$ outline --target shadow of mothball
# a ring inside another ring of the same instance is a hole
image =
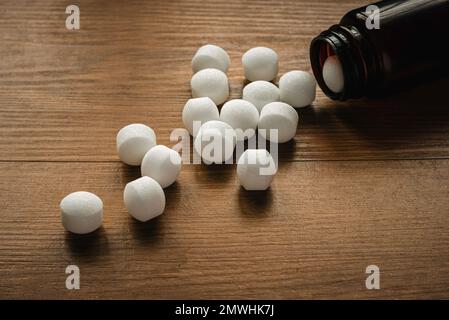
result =
[[[250,81],[254,81],[261,80],[270,81],[277,77],[278,70],[279,58],[277,53],[272,49],[265,47],[256,47],[249,50],[244,54],[242,58],[242,62],[244,70],[245,77]]]
[[[229,95],[229,88],[228,79],[225,73],[217,69],[210,68],[201,70],[194,74],[191,80],[191,86],[192,94],[193,98],[204,97],[208,97],[217,105],[219,105],[226,101]]]
[[[290,104],[292,107],[297,108],[304,107],[309,105],[315,100],[316,92],[316,82],[314,76],[309,73],[302,71],[290,71],[283,75],[279,80],[280,98],[281,101]]]
[[[120,158],[125,164],[136,166],[140,165],[144,156],[148,150],[156,145],[156,136],[152,128],[142,124],[131,124],[122,128],[118,133],[116,139],[117,151]]]
[[[220,47],[215,45],[208,44],[199,48],[195,54],[193,58],[191,63],[193,72],[195,73],[203,69],[212,68],[227,72],[230,64],[230,58],[228,54],[224,49]]]
[[[340,61],[337,56],[333,55],[328,57],[325,61],[322,70],[323,75],[323,79],[327,87],[332,91],[336,93],[340,93],[344,87],[344,76],[342,67]]]
[[[206,122],[212,120],[219,120],[219,112],[217,107],[215,103],[208,97],[202,97],[200,98],[193,98],[188,100],[183,109],[182,116],[182,120],[186,128],[193,137],[195,137],[200,126]],[[197,122],[196,127],[195,122]]]
[[[166,188],[175,182],[181,170],[182,162],[181,157],[178,152],[163,145],[157,145],[149,150],[145,155],[142,161],[141,168],[141,172],[142,176],[147,176],[152,178],[158,182],[162,188]]]
[[[259,117],[259,113],[256,107],[250,102],[240,99],[234,99],[227,102],[222,106],[220,114],[220,120],[230,125],[234,129],[235,129],[237,140],[242,141],[249,138],[253,137],[257,128]]]
[[[99,197],[92,193],[83,191],[79,191],[70,194],[63,198],[60,204],[61,218],[62,223],[65,229],[73,233],[80,234],[86,234],[94,231],[102,225],[103,219],[103,202]]]
[[[248,84],[244,87],[243,92],[243,99],[252,103],[258,110],[260,112],[263,107],[267,104],[272,102],[279,101],[280,95],[279,88],[271,82],[259,80],[260,81],[255,81]]]
[[[240,157],[237,163],[237,174],[240,184],[247,190],[266,190],[270,185],[277,171],[276,163],[270,153],[264,149],[247,149]]]
[[[157,181],[147,176],[145,176],[128,183],[125,187],[124,192],[124,199],[125,205],[130,215],[134,218],[140,221],[145,222],[162,214],[165,208],[166,201],[164,191]]]
[[[299,121],[299,117],[295,109],[286,103],[280,102],[272,102],[263,107],[261,111],[258,126],[259,130],[258,131],[262,137],[273,142],[283,143],[292,139],[296,134],[297,126]]]
[[[216,163],[217,164],[225,162],[232,159],[234,150],[236,143],[236,135],[234,129],[229,125],[221,121],[212,120],[205,123],[201,126],[194,141],[194,149],[197,154],[201,156],[201,157],[206,164]]]

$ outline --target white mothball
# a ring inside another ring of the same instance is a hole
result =
[[[258,125],[259,131],[262,137],[273,142],[283,143],[292,139],[296,134],[299,117],[295,109],[286,103],[280,102],[273,102],[268,104],[262,108]],[[277,130],[277,139],[270,131],[270,129]]]
[[[272,102],[279,101],[280,97],[280,93],[278,87],[271,82],[265,81],[259,80],[261,81],[255,81],[250,83],[244,87],[243,92],[243,99],[252,103],[258,110],[260,112],[263,107],[267,104]]]
[[[140,165],[145,153],[151,148],[156,145],[156,136],[152,128],[142,124],[131,124],[122,128],[118,133],[116,138],[117,150],[120,158],[125,164],[136,166]]]
[[[61,218],[62,223],[65,229],[73,233],[80,234],[84,234],[92,232],[97,229],[102,225],[103,217],[103,201],[97,196],[89,192],[81,191],[72,193],[63,198],[60,204]]]
[[[195,73],[203,69],[214,68],[222,71],[227,73],[230,63],[230,58],[226,51],[220,47],[215,45],[208,44],[199,48],[195,54],[192,60],[192,69],[194,73]]]
[[[309,105],[315,100],[316,92],[316,83],[315,79],[312,75],[308,73],[303,71],[298,71],[297,70],[288,72],[281,77],[279,81],[280,97],[281,101],[291,105],[292,107],[297,108],[304,107]]]
[[[261,80],[270,81],[277,77],[278,69],[279,58],[277,53],[273,50],[269,48],[265,47],[256,47],[249,50],[243,55],[242,60],[242,65],[243,63],[245,77],[250,81],[254,81]]]
[[[259,118],[259,113],[256,107],[251,103],[247,101],[240,99],[234,99],[227,102],[222,106],[220,114],[220,120],[230,125],[236,132],[237,139],[241,141],[247,139],[251,138],[255,133],[257,126]]]
[[[229,95],[229,88],[228,79],[225,73],[217,69],[208,68],[201,70],[194,74],[191,80],[191,86],[192,94],[193,98],[204,97],[208,97],[217,105],[219,105],[226,101]]]
[[[178,152],[163,145],[157,145],[149,150],[143,158],[141,166],[141,172],[142,176],[147,176],[152,178],[158,182],[161,186],[163,188],[167,187],[175,182],[181,170],[182,162],[181,158]]]
[[[270,185],[277,170],[274,160],[268,151],[264,149],[247,149],[240,157],[237,163],[237,173],[240,184],[247,190],[266,190]]]
[[[221,121],[216,121],[209,121],[202,125],[199,130],[194,142],[194,148],[196,153],[200,155],[206,164],[217,163],[217,164],[222,163],[232,158],[236,142],[236,135],[234,129],[229,125]]]
[[[211,120],[219,120],[219,112],[217,107],[215,103],[208,97],[203,97],[201,98],[197,98],[189,99],[184,106],[182,114],[182,120],[186,128],[193,137],[195,137],[200,126],[204,123]],[[194,121],[198,122],[196,128],[194,125]]]
[[[149,177],[145,176],[126,184],[124,191],[124,200],[126,208],[131,216],[140,221],[144,222],[154,218],[162,214],[165,208],[166,201],[164,191],[157,181]]]
[[[328,57],[325,62],[322,71],[323,75],[323,79],[326,85],[329,89],[335,93],[339,93],[343,90],[344,86],[344,76],[342,67],[340,61],[337,56],[333,55]]]

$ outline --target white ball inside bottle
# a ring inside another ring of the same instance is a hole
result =
[[[157,181],[147,176],[145,176],[126,184],[124,191],[124,199],[125,205],[130,215],[138,221],[145,222],[154,218],[160,215],[164,212],[166,201],[164,191]]]
[[[340,60],[338,58],[335,54],[327,58],[324,63],[322,71],[324,81],[326,85],[329,89],[335,93],[339,93],[343,91],[344,87],[344,75]]]
[[[186,128],[193,137],[195,137],[200,126],[206,122],[212,120],[219,120],[219,111],[215,103],[208,97],[203,97],[199,98],[193,98],[188,100],[183,109],[182,116],[182,120]]]
[[[162,188],[168,187],[176,181],[180,173],[182,164],[182,160],[178,152],[163,145],[157,145],[149,150],[143,158],[141,166],[141,172],[142,176],[147,176],[152,178],[160,184]]]
[[[273,49],[265,47],[256,47],[249,50],[244,54],[242,58],[242,62],[244,70],[245,77],[250,81],[254,81],[261,80],[270,81],[276,78],[278,72],[279,58],[277,53]]]
[[[218,46],[210,44],[208,44],[199,48],[195,54],[192,60],[192,69],[194,73],[204,69],[211,68],[217,69],[227,73],[230,63],[230,58],[227,52],[222,48]]]
[[[144,156],[149,149],[156,145],[156,136],[152,128],[142,124],[131,124],[122,128],[118,133],[116,139],[117,150],[120,160],[129,165],[136,166],[140,165]]]
[[[217,106],[225,102],[229,95],[229,88],[228,79],[226,75],[223,71],[217,69],[209,68],[201,70],[194,74],[191,80],[191,86],[192,94],[193,98],[205,97],[209,97]]]
[[[276,163],[270,153],[264,149],[247,149],[240,157],[237,163],[237,174],[240,184],[247,190],[265,190],[270,186],[277,171]]]
[[[298,114],[294,108],[287,104],[282,102],[272,102],[263,107],[260,116],[258,126],[260,135],[266,139],[276,143],[283,143],[293,139],[296,134],[299,118]]]
[[[290,105],[295,108],[299,108],[303,107],[308,106],[315,100],[316,94],[316,82],[314,76],[307,72],[296,70],[288,72],[281,77],[279,81],[280,96],[280,100]]]

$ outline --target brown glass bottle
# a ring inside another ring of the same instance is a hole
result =
[[[393,0],[386,0],[373,4],[379,8],[379,28],[367,28],[367,19],[374,17],[365,11],[367,7],[362,7],[351,11],[344,15],[339,24],[333,26],[312,40],[310,48],[310,56],[312,68],[316,79],[325,94],[334,100],[343,100],[368,96],[376,96],[414,85],[424,80],[434,78],[440,75],[449,73],[449,44],[449,0],[411,0],[407,1]],[[325,61],[329,55],[336,55],[340,61],[344,79],[344,86],[342,91],[334,92],[328,88],[323,78],[322,68]]]

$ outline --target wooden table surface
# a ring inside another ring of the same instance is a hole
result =
[[[1,0],[0,11],[0,298],[128,298],[151,299],[248,298],[273,299],[320,298],[449,298],[449,116],[446,78],[385,99],[333,102],[318,89],[313,106],[299,110],[300,124],[295,140],[281,146],[279,172],[268,192],[246,192],[239,186],[233,165],[211,166],[185,165],[176,184],[166,189],[167,205],[164,215],[150,223],[138,223],[129,216],[122,201],[124,184],[140,176],[139,170],[120,163],[115,148],[115,135],[122,126],[140,121],[154,128],[160,144],[173,145],[168,136],[174,128],[182,127],[181,109],[190,96],[191,58],[199,46],[210,42],[225,47],[232,59],[229,75],[232,98],[240,98],[244,82],[240,56],[252,46],[269,46],[280,54],[280,75],[295,68],[310,71],[308,48],[311,38],[334,23],[349,9],[364,5],[365,1],[262,0],[258,1],[150,0],[77,0],[81,13],[81,30],[67,31],[65,25],[67,0]],[[66,194],[80,190],[92,191],[104,199],[104,227],[89,236],[78,236],[67,233],[60,223],[59,202]],[[67,290],[65,268],[72,263],[79,266],[81,273],[81,290]],[[380,267],[381,290],[367,290],[365,268],[372,263]]]

